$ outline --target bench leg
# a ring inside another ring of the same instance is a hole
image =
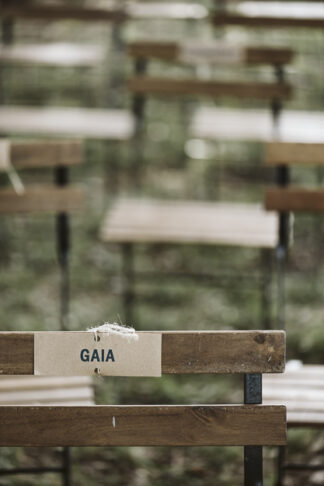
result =
[[[124,317],[126,325],[133,325],[134,321],[134,313],[135,297],[134,286],[135,282],[134,261],[134,249],[132,244],[128,243],[123,245],[122,246],[123,270],[123,297]]]
[[[285,460],[285,448],[284,446],[280,446],[279,448],[278,446],[277,465],[277,471],[276,486],[283,486],[284,482],[284,478],[285,470],[284,466]]]
[[[62,485],[65,486],[71,486],[71,451],[69,447],[64,447],[62,451],[62,460],[63,464],[62,471],[63,476],[62,479]]]
[[[263,450],[262,446],[244,446],[244,486],[263,486]],[[262,374],[244,374],[244,404],[262,404]]]

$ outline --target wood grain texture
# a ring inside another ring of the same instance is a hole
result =
[[[162,332],[162,373],[166,374],[239,373],[278,373],[283,372],[285,364],[285,333],[281,331],[185,331],[181,332]],[[34,371],[34,333],[0,332],[0,374],[7,375],[32,375]]]
[[[266,190],[265,199],[265,206],[267,210],[276,211],[310,212],[324,212],[324,191],[322,190],[308,189],[295,187],[283,188],[278,188],[274,187]]]
[[[128,44],[127,50],[129,55],[133,57],[150,59],[153,58],[168,61],[179,61],[180,48],[180,44],[176,42],[161,42],[139,41]],[[244,49],[244,58],[243,63],[250,64],[286,64],[292,61],[293,51],[290,49],[266,48],[248,47]],[[219,43],[215,42],[215,46],[219,46]]]
[[[83,162],[82,142],[74,140],[73,141],[34,141],[28,142],[16,141],[12,141],[10,149],[11,151],[11,162],[14,167],[18,169],[35,168],[46,168],[58,166],[69,166],[78,165]]]
[[[184,406],[161,406],[131,406],[43,407],[13,407],[0,406],[0,446],[167,446],[256,445],[284,445],[286,441],[286,428],[285,407],[271,407],[252,405],[216,406],[212,405]]]
[[[264,16],[260,15],[250,16],[232,13],[227,14],[217,14],[212,17],[212,23],[216,26],[224,26],[228,25],[252,27],[268,27],[285,28],[289,27],[296,28],[324,28],[324,19],[315,17],[309,18],[295,18],[292,16],[281,16],[283,17],[275,16]]]
[[[37,213],[52,212],[70,212],[80,210],[84,205],[84,191],[82,187],[77,185],[71,185],[64,187],[52,186],[43,184],[38,186],[34,185],[25,187],[25,193],[19,195],[11,188],[5,188],[0,190],[0,214],[30,213],[39,212]]]
[[[220,82],[212,81],[184,80],[148,77],[144,76],[136,76],[129,79],[128,84],[129,91],[140,94],[163,95],[182,95],[205,96],[211,97],[226,96],[243,98],[264,99],[289,99],[292,93],[291,86],[287,83],[241,82]]]
[[[100,237],[104,242],[158,244],[165,243],[182,244],[221,245],[242,246],[258,248],[275,248],[277,244],[278,224],[278,218],[276,214],[267,214],[261,206],[254,204],[207,202],[199,201],[167,201],[163,200],[119,198],[105,215],[100,231]]]
[[[271,143],[267,143],[265,147],[265,163],[271,165],[324,165],[324,143],[294,143],[275,142]]]

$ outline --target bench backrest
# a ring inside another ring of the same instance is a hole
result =
[[[40,212],[68,212],[78,210],[82,207],[84,196],[82,188],[77,185],[68,185],[68,168],[83,163],[82,144],[77,141],[37,141],[27,142],[0,140],[1,159],[0,164],[2,171],[10,173],[11,170],[44,169],[55,168],[55,184],[51,185],[42,183],[28,185],[18,195],[12,187],[5,187],[0,190],[0,213],[4,214],[13,213]]]
[[[279,180],[279,187],[272,187],[266,190],[265,203],[266,209],[284,212],[295,211],[320,212],[324,212],[324,191],[320,189],[297,187],[289,187],[289,168],[293,165],[303,165],[307,166],[316,165],[324,165],[324,144],[285,143],[275,142],[266,144],[265,157],[266,164],[277,167],[277,172],[284,175],[283,179]]]

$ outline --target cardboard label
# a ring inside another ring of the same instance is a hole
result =
[[[39,332],[34,334],[34,374],[52,376],[82,376],[86,375],[119,376],[135,376],[152,377],[161,376],[161,345],[162,341],[160,333],[137,333],[138,339],[122,335],[98,332],[99,341],[95,341],[94,333],[90,332]]]
[[[10,167],[10,142],[7,140],[0,140],[0,171],[8,171]]]
[[[223,42],[219,43],[211,42],[206,42],[202,44],[198,44],[195,42],[188,41],[186,42],[180,43],[179,50],[179,60],[183,62],[195,64],[203,63],[236,64],[244,63],[245,51],[238,46],[228,44]]]

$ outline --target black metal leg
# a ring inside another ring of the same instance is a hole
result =
[[[62,481],[63,486],[71,486],[71,449],[68,447],[64,447],[62,451],[63,472],[63,476]]]
[[[133,141],[133,160],[131,174],[132,180],[130,181],[135,188],[140,188],[142,177],[141,170],[143,166],[143,151],[142,147],[143,141],[143,129],[146,98],[143,94],[136,94],[133,96],[132,107],[132,111],[136,121],[135,130],[135,135]],[[135,62],[135,76],[142,76],[147,72],[148,61],[144,58],[138,58]]]
[[[281,245],[279,245],[276,250],[277,270],[277,329],[285,329],[285,273],[286,253],[286,249]]]
[[[263,486],[263,451],[262,446],[244,446],[244,486]],[[244,377],[244,404],[262,404],[262,374],[246,374]]]
[[[261,266],[262,270],[261,281],[261,318],[263,329],[267,330],[271,329],[272,313],[271,311],[272,305],[272,251],[267,249],[261,249]]]
[[[135,281],[134,268],[134,249],[132,244],[128,243],[122,245],[123,271],[123,301],[125,324],[128,325],[133,325],[134,319],[133,321],[134,315],[133,314],[135,302],[135,298],[134,285]]]
[[[285,470],[284,466],[285,460],[285,448],[284,446],[280,446],[279,448],[278,446],[277,465],[277,471],[276,486],[283,486],[284,482],[284,476]]]

